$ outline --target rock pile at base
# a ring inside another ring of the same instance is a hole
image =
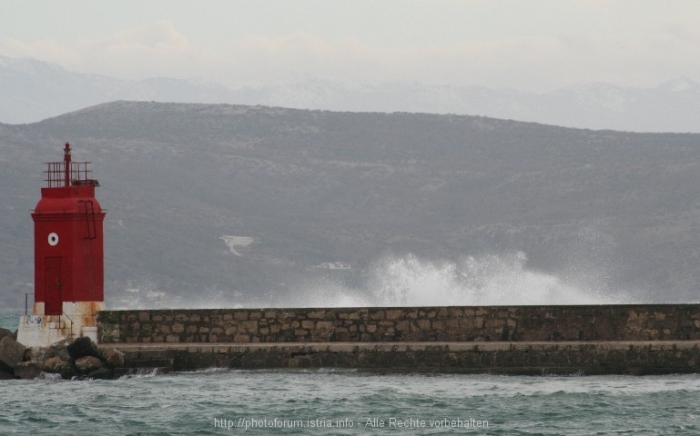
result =
[[[42,373],[59,374],[64,379],[84,378],[89,379],[110,379],[114,377],[114,369],[123,367],[124,362],[124,355],[120,351],[110,348],[100,349],[87,337],[61,341],[46,347],[27,348],[13,339],[12,334],[3,336],[0,330],[0,380],[17,378],[30,379],[40,377]]]
[[[0,328],[0,340],[7,336],[12,337],[14,338],[12,339],[16,339],[16,337],[14,333],[9,330],[4,328]]]
[[[25,347],[17,342],[10,336],[5,336],[0,341],[0,373],[4,373],[5,375],[0,375],[0,378],[12,378],[15,367],[23,360],[26,349]]]

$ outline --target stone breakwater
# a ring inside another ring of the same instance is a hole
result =
[[[536,306],[341,308],[248,309],[103,311],[98,314],[99,343],[276,343],[351,342],[491,342],[496,341],[519,342],[546,341],[667,341],[700,340],[700,305],[597,305],[593,306]]]
[[[110,346],[124,352],[126,373],[149,367],[165,370],[189,370],[213,367],[244,368],[354,368],[376,372],[397,371],[521,374],[659,374],[700,372],[700,305],[596,305],[592,306],[534,306],[339,308],[168,310],[103,311],[98,316],[98,333],[102,346]]]
[[[64,378],[107,378],[157,369],[166,372],[219,367],[249,369],[272,368],[350,368],[378,372],[420,372],[530,374],[660,374],[700,372],[700,305],[596,305],[592,306],[542,306],[331,308],[168,310],[104,311],[98,314],[99,348],[87,338],[61,342],[42,348],[27,349],[16,341],[13,333],[0,328],[0,378],[33,378],[52,373]]]
[[[523,375],[573,374],[580,375],[615,374],[645,375],[650,374],[693,373],[700,371],[700,341],[684,341],[578,342],[475,342],[319,343],[185,344],[114,344],[125,356],[125,367],[122,373],[131,373],[148,368],[158,368],[165,372],[173,370],[182,371],[215,367],[244,369],[305,368],[334,368],[357,369],[374,372],[400,372],[481,373]]]

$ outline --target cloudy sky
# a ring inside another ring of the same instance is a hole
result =
[[[294,81],[315,77],[347,81],[393,81],[459,85],[481,85],[539,92],[584,82],[607,82],[620,85],[652,87],[671,79],[686,77],[700,82],[700,1],[691,0],[659,1],[635,0],[598,0],[458,1],[360,0],[344,1],[322,0],[190,1],[122,0],[118,2],[98,2],[89,0],[33,1],[3,0],[0,18],[0,55],[11,57],[30,57],[59,64],[70,70],[128,79],[137,79],[159,76],[201,80],[233,87]]]

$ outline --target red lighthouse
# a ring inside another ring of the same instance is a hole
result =
[[[17,339],[26,345],[42,345],[73,336],[89,336],[96,340],[96,314],[102,308],[104,293],[103,223],[105,214],[95,196],[95,189],[100,183],[90,177],[89,162],[72,162],[70,145],[66,142],[63,161],[47,163],[45,185],[41,190],[41,198],[32,214],[34,223],[35,265],[35,301],[32,315],[23,317]]]

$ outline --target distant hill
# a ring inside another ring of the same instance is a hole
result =
[[[602,83],[585,84],[540,94],[475,86],[462,87],[416,83],[365,83],[343,82],[311,77],[291,83],[231,89],[212,84],[169,78],[155,78],[133,81],[67,71],[60,66],[31,59],[13,59],[0,56],[0,122],[16,124],[34,122],[93,105],[118,100],[201,103],[223,103],[323,110],[363,112],[404,112],[475,115],[580,128],[603,129],[643,132],[700,132],[700,84],[688,78],[673,80],[654,88],[621,87]]]
[[[31,123],[97,104],[119,100],[223,103],[232,102],[236,98],[233,92],[222,86],[168,78],[152,78],[144,80],[121,80],[99,75],[78,73],[66,70],[58,65],[31,59],[16,59],[0,56],[0,122],[12,124]]]
[[[527,254],[527,269],[552,274],[568,282],[586,281],[600,286],[601,293],[625,290],[636,301],[698,301],[700,284],[700,134],[647,134],[580,130],[470,116],[328,112],[245,106],[119,102],[92,107],[30,125],[0,125],[0,245],[0,301],[19,308],[33,281],[31,211],[38,200],[44,161],[60,160],[63,141],[73,143],[75,160],[92,160],[95,177],[99,179],[98,198],[108,212],[106,223],[107,288],[111,299],[178,297],[183,305],[219,297],[233,305],[248,301],[271,302],[289,297],[290,288],[313,277],[330,279],[352,288],[366,280],[381,257],[414,255],[419,259],[453,262],[472,256],[509,256],[520,251]]]
[[[474,86],[462,87],[413,83],[388,83],[364,84],[342,83],[318,79],[300,83],[236,90],[235,102],[297,108],[363,112],[372,111],[478,115],[512,120],[527,121],[578,128],[607,129],[642,132],[700,132],[700,119],[696,115],[700,110],[700,84],[687,78],[670,81],[651,89],[616,86],[602,83],[584,84],[541,94]]]

